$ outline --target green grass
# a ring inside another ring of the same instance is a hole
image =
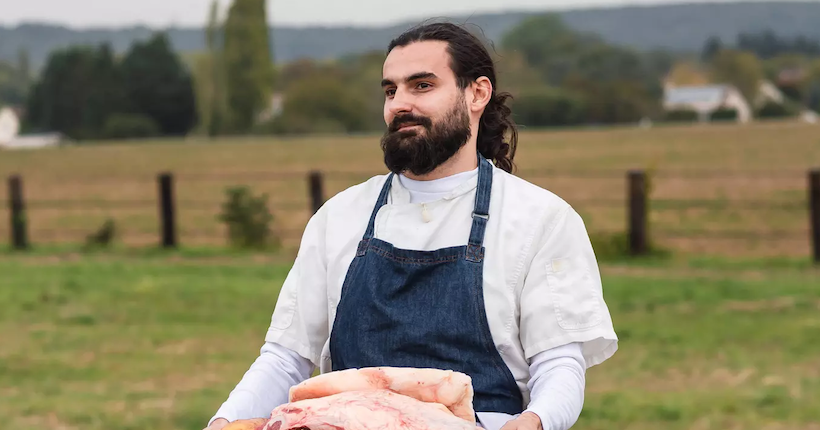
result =
[[[92,429],[115,428],[197,428],[240,375],[241,367],[248,365],[261,344],[286,268],[262,264],[186,264],[159,261],[94,261],[54,262],[16,260],[0,262],[0,302],[5,310],[0,317],[0,336],[4,343],[0,360],[0,378],[4,401],[0,403],[0,411],[19,428],[42,428],[54,420],[72,427]]]
[[[290,266],[270,256],[241,253],[221,254],[212,250],[161,252],[115,251],[111,253],[79,254],[67,249],[19,255],[6,251],[0,258],[0,399],[0,415],[12,429],[201,429],[259,352],[279,288]],[[820,398],[820,272],[807,264],[787,260],[737,262],[699,259],[666,259],[602,265],[606,295],[621,341],[620,350],[611,360],[590,370],[584,413],[574,429],[658,429],[807,428],[820,420],[816,399]]]

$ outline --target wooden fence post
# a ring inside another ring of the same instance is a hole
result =
[[[27,222],[24,199],[22,179],[18,174],[8,177],[10,215],[11,229],[11,243],[12,249],[20,250],[24,250],[28,248]]]
[[[323,174],[319,171],[311,171],[309,175],[309,197],[311,201],[311,209],[314,214],[320,209],[324,202],[323,181]]]
[[[164,248],[175,248],[177,245],[175,210],[173,190],[173,175],[168,172],[159,175],[158,180],[159,184],[161,228],[161,243]]]
[[[634,170],[628,171],[628,193],[629,243],[630,253],[633,255],[644,255],[647,251],[647,218],[646,185],[646,175],[644,171]]]
[[[820,264],[820,167],[809,171],[809,194],[811,237],[813,252],[813,259],[816,264]]]

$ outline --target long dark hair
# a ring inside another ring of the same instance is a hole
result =
[[[494,63],[488,51],[478,38],[460,26],[450,23],[431,23],[412,28],[391,41],[387,51],[388,55],[395,47],[402,47],[414,42],[427,41],[443,41],[448,43],[448,52],[451,58],[450,66],[456,77],[458,86],[462,90],[482,76],[488,77],[492,85],[492,95],[480,119],[477,140],[477,149],[486,158],[494,161],[496,166],[512,174],[514,167],[513,161],[517,144],[517,132],[515,123],[511,120],[511,110],[505,103],[512,96],[508,93],[498,93],[496,89],[497,81]],[[505,142],[505,135],[508,131],[511,134],[509,140]]]

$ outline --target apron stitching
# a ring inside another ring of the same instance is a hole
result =
[[[444,257],[437,259],[417,259],[406,257],[402,257],[396,256],[389,252],[381,249],[377,247],[373,247],[372,251],[384,257],[397,262],[407,263],[422,264],[437,264],[447,262],[455,262],[460,258],[457,256],[450,256]]]

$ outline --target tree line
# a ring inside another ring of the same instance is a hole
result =
[[[148,40],[134,42],[121,58],[116,58],[109,44],[72,46],[52,52],[40,76],[25,92],[23,130],[31,132],[57,131],[73,139],[82,140],[180,136],[200,131],[207,134],[239,134],[249,131],[254,121],[254,115],[266,106],[273,88],[273,62],[270,55],[264,0],[234,0],[223,23],[218,20],[216,1],[211,7],[211,20],[207,33],[209,48],[207,52],[195,57],[193,66],[186,57],[175,52],[164,32],[157,32]]]
[[[223,21],[214,2],[205,32],[206,48],[203,52],[177,54],[162,32],[147,41],[136,42],[122,58],[115,58],[108,46],[77,46],[53,52],[41,76],[32,83],[25,95],[27,129],[57,131],[78,139],[197,135],[336,133],[374,132],[383,130],[382,112],[381,69],[386,53],[380,50],[323,61],[303,59],[280,64],[273,61],[264,0],[235,0]],[[512,93],[513,117],[521,125],[530,127],[628,123],[647,118],[658,120],[670,119],[662,107],[665,79],[682,86],[721,83],[734,84],[749,101],[757,99],[760,81],[769,79],[789,98],[786,107],[761,106],[756,113],[786,115],[807,107],[820,111],[820,44],[805,37],[784,39],[771,32],[741,34],[733,46],[711,37],[699,52],[640,51],[612,44],[597,35],[573,30],[554,13],[530,16],[506,33],[491,51],[497,62],[500,90]]]

